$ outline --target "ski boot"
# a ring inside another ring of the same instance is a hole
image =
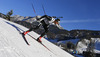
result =
[[[22,35],[26,35],[29,31],[25,31],[27,32],[23,32]]]
[[[37,41],[40,43],[42,43],[41,38],[43,37],[39,37],[38,39],[37,37]]]

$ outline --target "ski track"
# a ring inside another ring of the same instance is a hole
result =
[[[33,39],[28,35],[25,36],[30,45],[30,46],[27,45],[23,39],[21,34],[20,33],[24,31],[28,30],[28,29],[22,26],[9,21],[5,20],[1,18],[0,19],[0,57],[75,57],[66,52],[60,49],[60,48],[53,44],[42,38],[43,44],[47,46],[46,47],[50,49],[52,51],[50,51],[43,46],[35,40]],[[36,33],[32,31],[33,32],[28,33],[31,35],[35,37],[36,38],[40,36]]]

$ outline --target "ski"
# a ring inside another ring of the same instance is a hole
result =
[[[40,43],[39,41],[40,44],[44,46],[44,47],[50,51],[50,49],[45,46],[42,42]],[[29,34],[28,34],[30,37],[38,42],[37,39],[36,39],[32,36]]]
[[[27,45],[30,45],[26,39],[24,34],[20,32],[21,31],[20,30],[24,32],[25,31],[16,26],[10,23],[5,21],[6,23],[12,26],[17,29],[18,32],[19,30],[19,32],[22,36]]]
[[[52,51],[48,48],[42,43],[39,44],[41,44],[47,49],[51,52]]]
[[[27,45],[30,45],[26,39],[24,34],[22,34],[22,36]]]

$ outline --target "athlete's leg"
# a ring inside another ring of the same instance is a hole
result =
[[[25,35],[31,31],[38,29],[40,26],[39,24],[38,26],[35,27],[37,28],[31,28],[28,30],[22,33]]]
[[[45,32],[40,35],[41,36],[36,39],[38,40],[36,41],[41,42],[42,37],[48,32],[48,30],[47,26],[43,26],[45,30]]]

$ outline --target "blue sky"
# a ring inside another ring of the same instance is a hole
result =
[[[47,15],[52,16],[56,16],[58,17],[63,16],[62,20],[61,18],[61,23],[60,23],[62,27],[63,27],[67,30],[79,29],[94,30],[100,30],[100,1],[98,0],[0,0],[0,12],[5,14],[12,9],[13,9],[14,13],[13,15],[29,16],[35,16],[35,14],[32,8],[31,3],[34,3],[34,7],[36,11],[37,15],[42,15],[40,16],[44,15],[44,13],[42,8],[42,4],[43,4]]]

